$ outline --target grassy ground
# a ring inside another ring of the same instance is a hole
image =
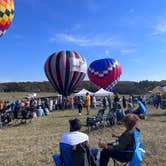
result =
[[[0,130],[0,166],[47,166],[45,165],[53,166],[54,164],[52,159],[52,155],[59,152],[59,148],[58,144],[62,133],[69,130],[68,121],[70,118],[77,117],[85,124],[86,122],[86,114],[84,109],[83,115],[78,117],[77,111],[68,110],[66,111],[59,111],[51,113],[49,116],[41,118],[33,119],[31,123],[25,124],[21,124],[17,123],[13,126],[8,127]],[[139,125],[142,132],[142,138],[146,152],[143,164],[143,166],[164,166],[166,162],[166,114],[166,110],[156,110],[150,107],[148,109],[148,115],[146,120],[141,121]],[[97,147],[98,140],[101,136],[104,140],[109,141],[114,140],[111,136],[112,132],[120,133],[125,129],[121,126],[115,126],[111,128],[107,127],[99,130],[95,130],[89,133],[91,147],[93,148]],[[87,133],[87,127],[83,125],[82,131]],[[92,110],[95,115],[97,111]],[[112,165],[110,161],[110,165]]]
[[[22,99],[27,95],[32,93],[29,92],[3,92],[5,93],[1,92],[0,93],[0,99],[3,100],[11,100]],[[37,97],[48,96],[54,96],[57,94],[55,93],[41,92],[36,94],[39,96]]]

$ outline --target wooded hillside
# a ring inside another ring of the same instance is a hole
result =
[[[54,88],[51,85],[48,81],[43,81],[45,82],[16,82],[4,83],[0,83],[0,91],[3,92],[55,92]],[[113,90],[113,92],[116,92],[122,94],[143,94],[147,92],[152,90],[157,86],[166,82],[166,81],[159,81],[161,82],[155,81],[149,81],[145,80],[147,81],[134,82],[130,81],[121,81],[117,84]],[[94,92],[98,89],[94,84],[88,81],[83,81],[78,88],[78,89],[75,90],[76,92],[84,88]]]

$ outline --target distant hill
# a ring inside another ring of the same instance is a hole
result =
[[[43,81],[45,82],[16,82],[4,83],[0,83],[0,91],[3,92],[55,92],[54,88],[52,86],[48,81]],[[159,85],[165,83],[166,83],[166,80],[160,81],[150,81],[146,80],[144,81],[137,82],[129,81],[121,81],[117,84],[113,90],[113,92],[119,93],[122,94],[144,94],[149,91],[154,90],[152,89]],[[98,89],[94,84],[89,81],[84,81],[79,85],[78,89],[75,90],[76,92],[84,88],[93,92],[94,92]]]

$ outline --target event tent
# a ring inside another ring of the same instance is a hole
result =
[[[86,93],[90,93],[88,94],[91,95],[95,94],[85,89],[83,89],[79,92],[74,94],[74,96],[86,96]]]
[[[113,92],[111,92],[107,91],[102,88],[100,89],[96,92],[94,93],[96,97],[97,96],[106,96],[113,95]]]

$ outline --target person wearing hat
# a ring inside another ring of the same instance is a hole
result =
[[[89,141],[89,139],[88,135],[84,133],[79,131],[81,128],[81,121],[78,119],[77,118],[69,120],[70,130],[69,132],[66,132],[62,135],[61,140],[61,141],[59,142],[64,143],[71,145],[75,145],[81,143],[85,141]]]
[[[79,163],[82,162],[84,163],[84,157],[85,155],[82,156],[82,152],[84,152],[84,150],[82,151],[83,150],[76,151],[76,150],[78,146],[82,149],[85,144],[86,147],[87,143],[88,145],[89,139],[88,135],[84,133],[79,131],[81,128],[81,121],[79,119],[75,118],[76,119],[69,120],[70,130],[71,131],[63,133],[61,138],[60,145],[60,154],[62,162],[64,165],[65,166],[70,166],[77,165],[81,166],[83,165]],[[79,153],[80,151],[81,153],[81,154]]]

